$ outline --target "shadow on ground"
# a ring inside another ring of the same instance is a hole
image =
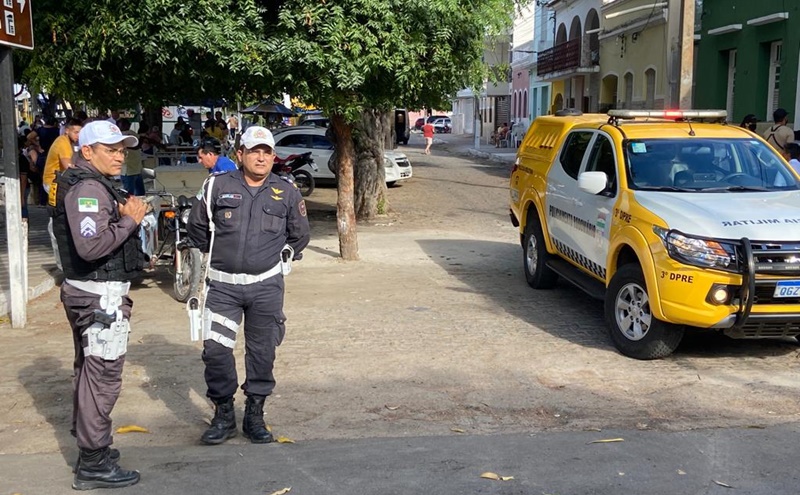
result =
[[[72,367],[65,368],[57,358],[50,356],[45,356],[36,359],[27,366],[20,370],[17,379],[31,397],[36,410],[54,430],[59,451],[64,458],[65,464],[72,466],[76,459],[78,451],[75,438],[70,434],[72,423],[72,378],[73,374]]]
[[[481,294],[512,315],[555,336],[582,346],[605,349],[612,349],[603,317],[603,303],[590,298],[577,288],[562,280],[554,290],[535,291],[526,284],[523,272],[522,249],[518,244],[470,239],[449,240],[421,240],[417,241],[431,260],[468,286],[472,292]],[[767,339],[753,340],[730,339],[720,333],[690,333],[671,359],[694,357],[712,358],[737,356],[762,357],[788,354],[798,350],[794,339],[774,340]],[[464,290],[458,287],[449,290]]]

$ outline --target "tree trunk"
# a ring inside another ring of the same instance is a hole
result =
[[[331,136],[334,142],[334,147],[337,151],[336,155],[337,163],[337,174],[338,179],[337,188],[337,229],[339,237],[340,255],[344,260],[353,261],[358,260],[358,244],[354,203],[354,159],[355,153],[351,128],[346,122],[342,114],[334,113],[331,117],[330,123],[332,130]]]
[[[377,110],[364,110],[354,125],[353,139],[356,156],[356,160],[354,177],[355,181],[355,212],[358,220],[373,220],[377,214],[383,213],[387,210],[384,159],[384,148],[387,134],[391,134],[390,123],[387,112],[381,112]]]

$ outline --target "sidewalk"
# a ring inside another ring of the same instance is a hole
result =
[[[28,298],[31,300],[43,294],[53,287],[60,274],[55,264],[49,235],[47,229],[49,215],[46,207],[40,206],[29,206],[28,237]],[[8,272],[8,246],[6,229],[5,206],[0,203],[0,253],[0,319],[10,313],[10,300]]]
[[[434,148],[441,148],[453,153],[466,156],[473,156],[497,162],[513,164],[516,158],[516,148],[497,148],[493,145],[486,144],[483,140],[477,149],[474,145],[474,136],[470,134],[455,135],[453,134],[437,134],[434,138]]]

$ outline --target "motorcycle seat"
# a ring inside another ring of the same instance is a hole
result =
[[[300,156],[299,154],[292,154],[285,157],[276,156],[275,162],[278,163],[285,163],[290,161]]]

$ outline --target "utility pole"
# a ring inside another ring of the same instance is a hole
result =
[[[25,327],[27,316],[27,225],[21,222],[21,190],[19,176],[16,123],[14,119],[15,112],[13,62],[13,48],[34,49],[31,3],[20,0],[14,5],[13,1],[7,0],[3,15],[5,29],[0,32],[0,117],[0,133],[2,137],[2,159],[0,163],[4,171],[6,228],[8,243],[8,271],[11,307],[11,320],[13,329]]]
[[[694,34],[695,0],[668,0],[668,16],[667,23],[668,37],[667,56],[669,88],[667,107],[685,109],[691,108],[692,104],[693,63],[694,57]]]
[[[16,126],[12,117],[14,113],[13,69],[12,48],[0,47],[0,116],[0,131],[3,145],[2,160],[4,170],[6,227],[8,243],[8,271],[10,294],[12,328],[21,328],[26,325],[27,281],[25,242],[25,232],[21,219],[21,194],[17,151]]]

